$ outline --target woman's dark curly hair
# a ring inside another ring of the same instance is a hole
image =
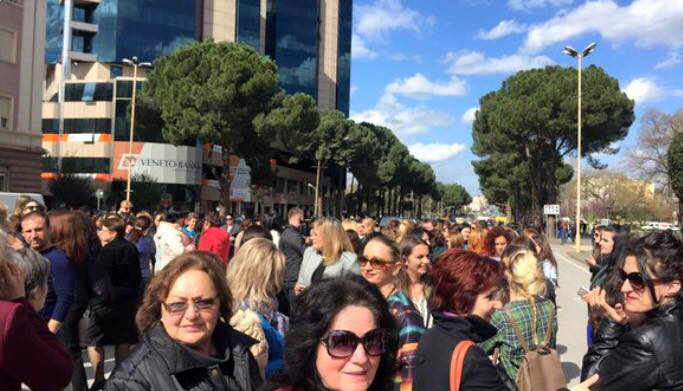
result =
[[[509,231],[502,227],[497,226],[490,229],[486,235],[484,242],[484,254],[490,257],[496,256],[495,240],[499,237],[504,237],[509,245],[512,240],[512,236]]]
[[[294,391],[318,391],[326,390],[316,368],[316,355],[322,339],[329,329],[336,315],[347,306],[356,305],[368,308],[373,314],[378,328],[386,330],[387,336],[385,351],[381,356],[379,366],[369,391],[380,391],[392,389],[392,377],[395,372],[395,361],[398,348],[397,335],[397,328],[387,302],[377,287],[360,276],[348,275],[349,276],[327,279],[312,285],[298,298],[285,339],[284,367],[265,389],[272,390],[282,387],[289,387]]]

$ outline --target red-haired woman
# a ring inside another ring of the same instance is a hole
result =
[[[434,286],[431,299],[434,321],[434,326],[423,334],[418,349],[413,385],[413,391],[449,391],[450,361],[454,350],[460,341],[469,340],[478,343],[497,335],[497,329],[489,323],[493,312],[503,306],[497,294],[498,287],[504,278],[503,267],[500,263],[472,252],[453,249],[444,253],[433,266]],[[493,390],[508,391],[484,350],[475,345],[469,348],[465,359],[460,390]]]
[[[505,249],[512,239],[512,236],[508,230],[503,227],[498,226],[492,228],[488,231],[484,240],[484,255],[499,261]]]

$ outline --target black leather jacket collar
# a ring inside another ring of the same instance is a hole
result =
[[[498,331],[495,327],[485,320],[475,315],[459,316],[455,316],[447,315],[439,311],[433,311],[432,314],[434,319],[434,323],[437,324],[449,334],[465,334],[477,343],[487,340],[495,336]]]
[[[241,356],[245,355],[250,347],[259,342],[252,338],[237,332],[220,320],[216,326],[213,337],[213,341],[221,357],[216,358],[203,355],[193,351],[170,338],[161,323],[154,326],[146,333],[144,337],[151,348],[157,352],[164,360],[168,370],[169,375],[176,374],[190,370],[200,368],[205,368],[212,365],[218,365],[229,362],[233,356]]]

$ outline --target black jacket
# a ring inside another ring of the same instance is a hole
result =
[[[438,312],[433,311],[434,325],[431,329],[426,330],[419,343],[412,391],[449,391],[450,364],[453,351],[460,341],[469,340],[479,343],[496,335],[498,330],[486,321],[476,316],[458,317],[446,316]],[[460,390],[464,391],[477,390],[489,390],[508,391],[507,387],[500,378],[496,369],[484,350],[475,345],[468,350],[465,359]]]
[[[581,376],[589,376],[595,373],[599,374],[599,381],[592,389],[603,391],[622,390],[636,391],[645,390],[683,390],[683,310],[681,302],[662,306],[648,313],[645,323],[631,331],[626,327],[612,324],[608,327],[601,327],[595,338],[594,343],[584,358],[584,366]]]
[[[253,339],[233,329],[219,320],[214,332],[213,340],[222,357],[214,358],[201,355],[181,345],[169,337],[161,324],[157,324],[143,335],[143,340],[120,365],[116,367],[105,385],[105,391],[230,391],[255,391],[260,385],[261,381],[257,364],[249,351],[250,346],[258,342]]]
[[[140,262],[138,250],[134,244],[120,237],[101,248],[95,262],[88,267],[94,296],[91,300],[91,304],[108,303],[123,301],[137,300],[138,290],[142,279],[140,267]]]
[[[288,224],[280,236],[279,248],[284,254],[286,258],[284,276],[283,280],[286,287],[293,287],[297,281],[304,253],[306,247],[302,236],[299,232],[298,229]]]

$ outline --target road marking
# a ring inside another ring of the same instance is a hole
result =
[[[570,264],[579,270],[588,275],[591,275],[590,271],[580,266],[574,261],[563,254],[558,252],[553,253],[561,259]]]

